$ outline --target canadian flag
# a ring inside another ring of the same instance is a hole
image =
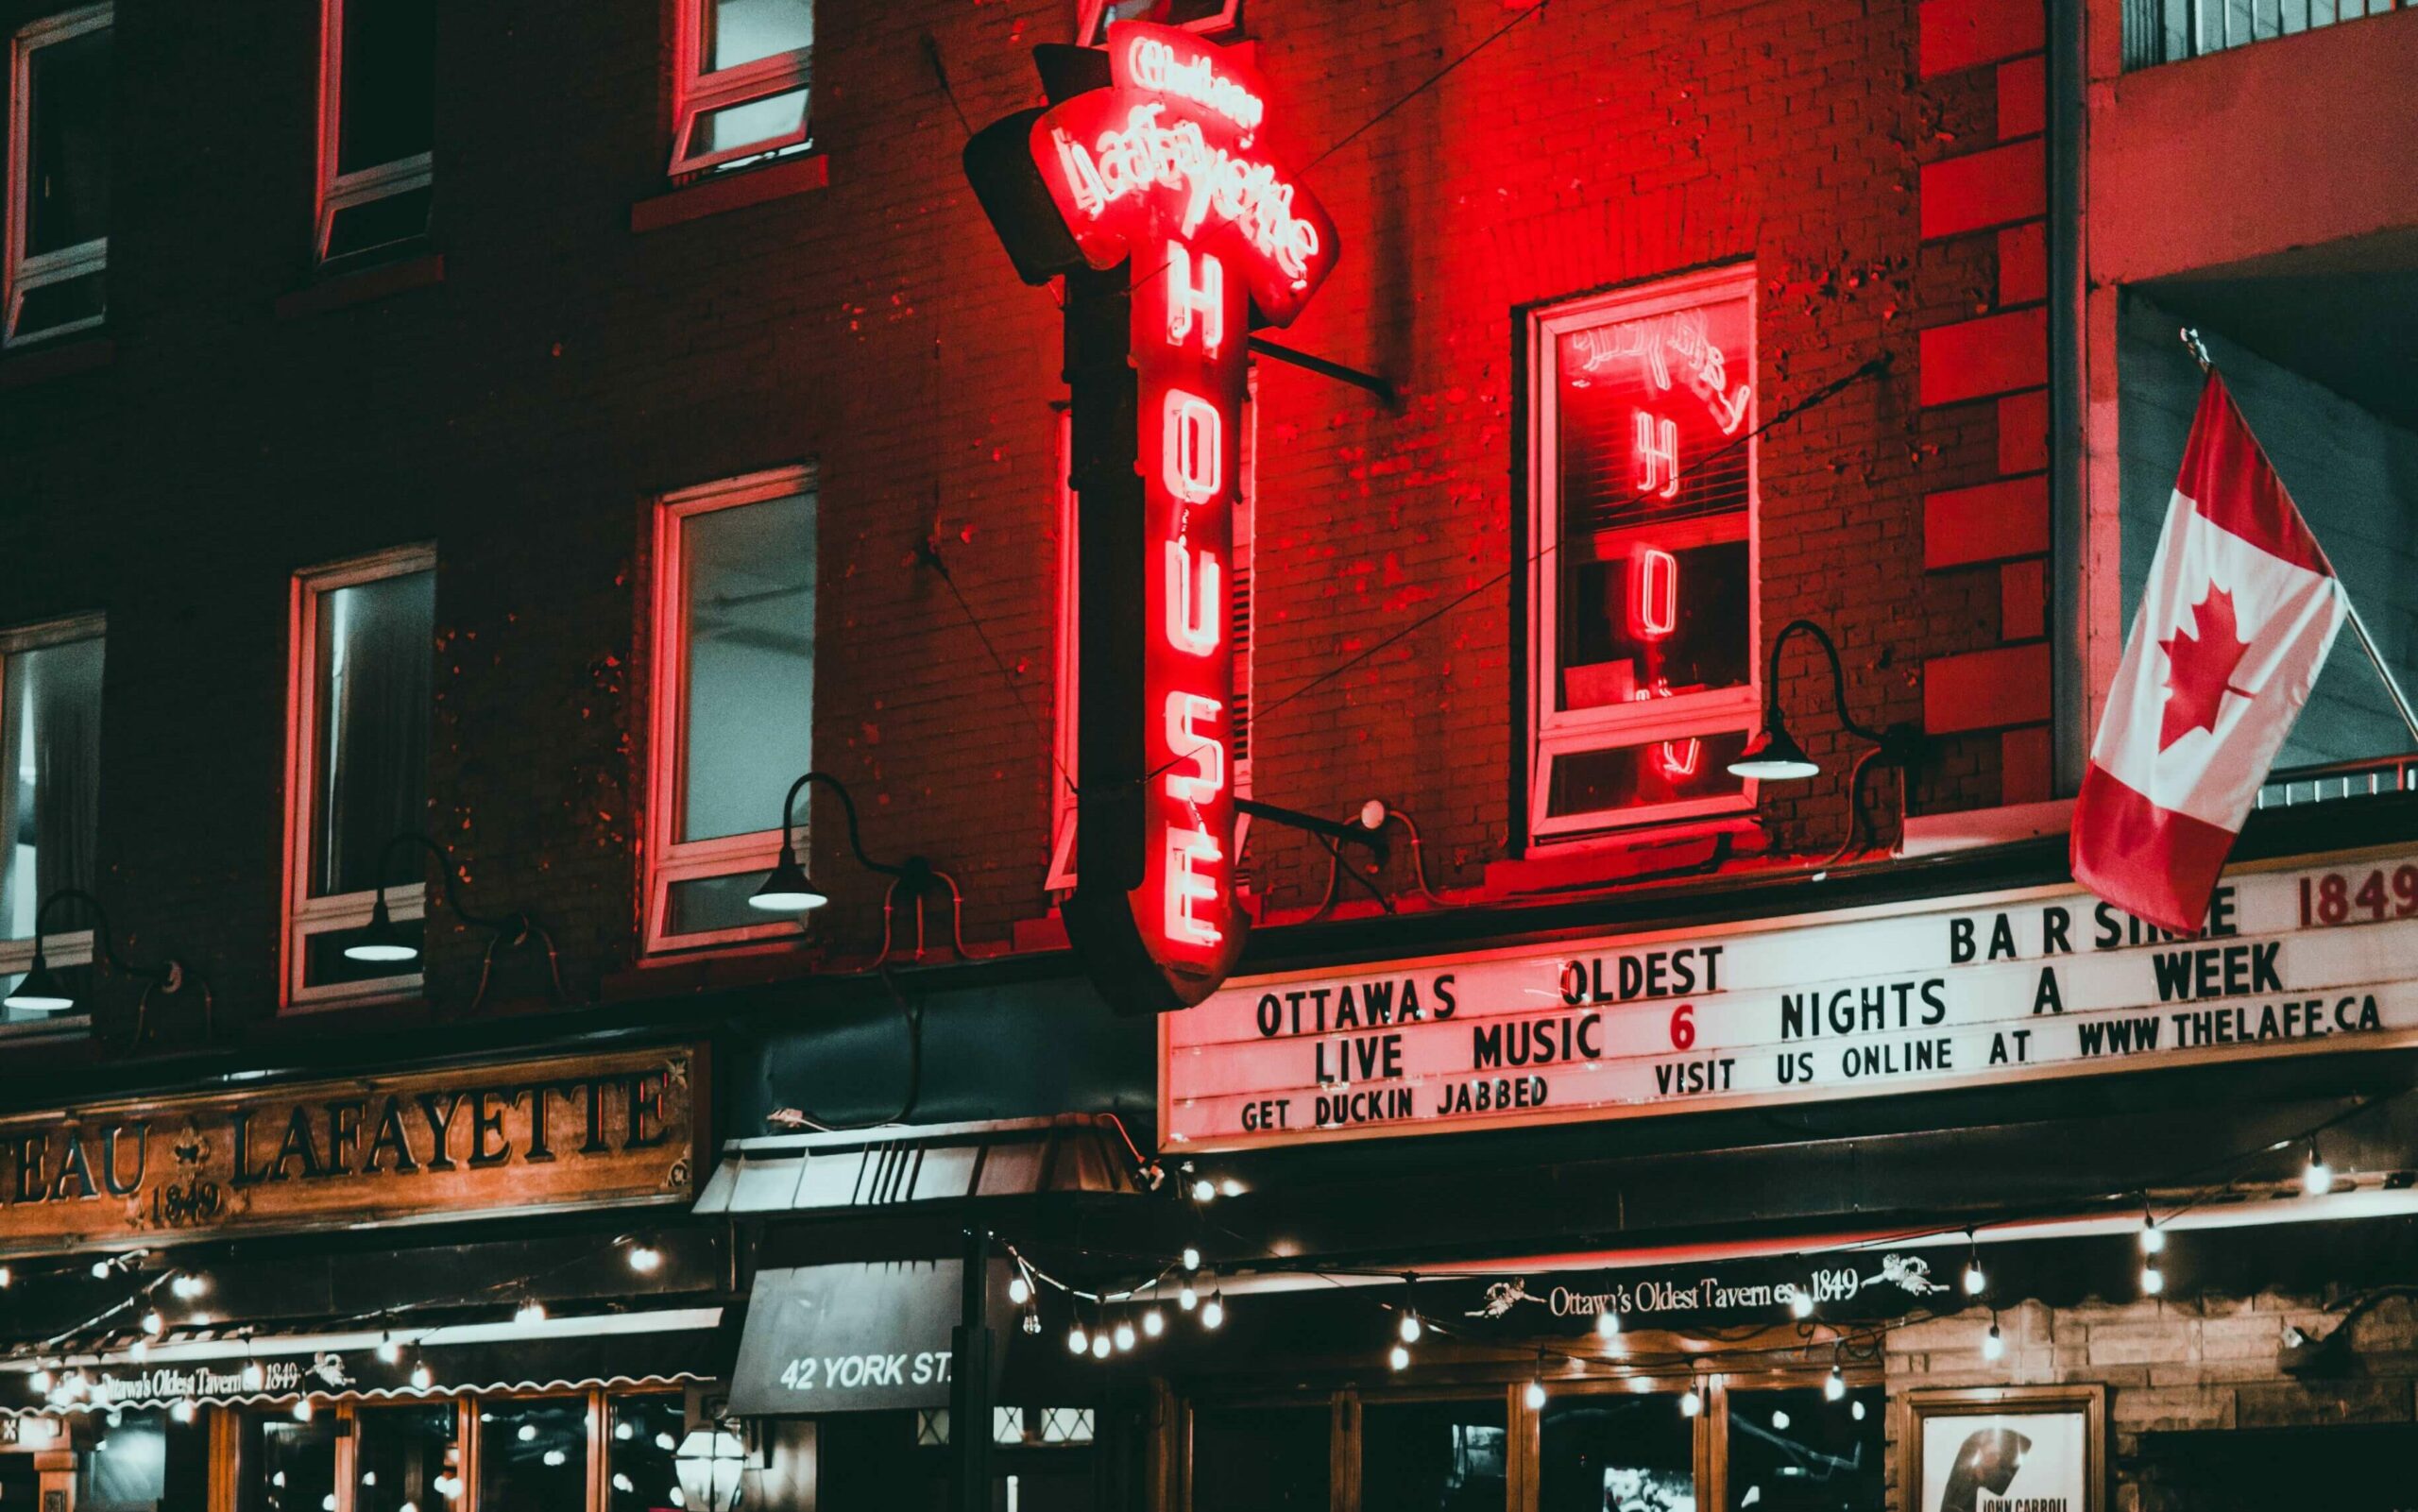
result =
[[[2069,852],[2075,878],[2100,896],[2171,931],[2198,933],[2225,858],[2348,613],[2348,602],[2331,566],[2219,378],[2212,372],[2204,389],[2145,592],[2112,686],[2074,810]]]

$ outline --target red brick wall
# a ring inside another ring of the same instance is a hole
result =
[[[817,761],[856,788],[877,854],[928,853],[964,885],[969,937],[992,947],[1045,910],[1057,321],[1048,295],[1017,284],[961,177],[962,128],[925,56],[928,33],[977,125],[1037,97],[1026,48],[1069,28],[1064,0],[825,4],[814,73],[828,186],[637,233],[631,207],[665,193],[665,22],[657,0],[443,8],[436,224],[442,284],[290,319],[275,304],[307,281],[315,28],[309,16],[226,17],[131,5],[119,17],[121,160],[112,264],[114,361],[90,372],[0,383],[0,560],[14,565],[6,620],[102,606],[111,615],[103,808],[104,889],[149,952],[206,961],[232,1021],[274,1011],[286,578],[298,567],[418,538],[440,546],[440,654],[432,826],[462,854],[481,902],[531,908],[554,928],[577,997],[630,972],[644,794],[646,500],[659,490],[809,458],[824,479]],[[1944,694],[1943,658],[2038,637],[2037,490],[1980,509],[1967,489],[2043,467],[2038,277],[2022,273],[2039,143],[1964,162],[2026,128],[2037,18],[1969,2],[1878,10],[1831,0],[1612,6],[1556,3],[1307,173],[1344,237],[1343,265],[1287,341],[1392,378],[1403,408],[1279,365],[1262,372],[1256,783],[1265,800],[1332,813],[1376,794],[1417,817],[1442,885],[1469,889],[1519,846],[1523,599],[1513,560],[1525,531],[1519,315],[1526,304],[1745,256],[1760,272],[1760,400],[1766,416],[1882,351],[1895,368],[1765,438],[1761,452],[1765,626],[1810,615],[1838,636],[1860,720],[1983,730]],[[1252,1],[1282,152],[1304,164],[1517,13],[1496,0],[1406,0],[1335,8]],[[2046,741],[1996,730],[1954,736],[1915,783],[1917,807],[1951,809],[2031,793]],[[1846,823],[1837,772],[1765,805],[1777,845],[1827,850]],[[839,860],[832,824],[818,838],[841,898],[819,929],[835,956],[862,957],[878,933],[877,891]],[[1279,908],[1317,901],[1324,855],[1261,824],[1250,866]],[[1824,757],[1843,755],[1814,663],[1790,653],[1792,723]],[[1304,697],[1288,692],[1472,588],[1469,602]],[[932,539],[1010,670],[1002,676],[916,545]],[[438,942],[435,995],[462,994],[469,943]]]

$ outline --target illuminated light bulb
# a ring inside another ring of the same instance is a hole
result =
[[[1091,1355],[1096,1360],[1106,1360],[1112,1352],[1113,1347],[1110,1335],[1104,1332],[1093,1334],[1091,1341]]]
[[[560,1468],[567,1462],[566,1453],[559,1449],[549,1449],[542,1457],[544,1464],[549,1468]]]
[[[618,1441],[628,1442],[635,1436],[635,1430],[632,1424],[625,1420],[616,1424],[613,1431],[613,1436]]]
[[[180,1300],[192,1300],[204,1294],[209,1287],[206,1278],[196,1273],[180,1273],[170,1282],[170,1288],[173,1295]]]
[[[1080,1355],[1089,1351],[1089,1339],[1081,1324],[1078,1321],[1070,1328],[1067,1337],[1067,1344],[1070,1353]]]
[[[411,1385],[415,1390],[425,1392],[432,1386],[434,1380],[433,1373],[425,1363],[419,1363],[415,1366],[410,1378]]]
[[[673,1453],[676,1448],[676,1439],[668,1432],[660,1432],[656,1436],[655,1443],[657,1448],[667,1453]]]
[[[206,1311],[196,1310],[188,1315],[188,1323],[196,1328],[208,1327],[213,1321],[213,1316]]]
[[[1225,1319],[1225,1311],[1221,1292],[1214,1292],[1200,1310],[1202,1328],[1213,1331],[1219,1329]]]
[[[685,1508],[686,1504],[684,1495],[680,1488],[676,1486],[670,1488],[668,1492],[668,1500],[674,1508]]]
[[[1222,1197],[1235,1198],[1243,1195],[1247,1188],[1235,1178],[1228,1177],[1221,1180],[1218,1184],[1218,1192]]]
[[[323,1512],[335,1512],[337,1504],[337,1500],[333,1492],[323,1494],[321,1505]]]
[[[377,1484],[377,1476],[375,1470],[365,1470],[361,1475],[359,1483],[365,1486],[373,1487]]]
[[[1156,1338],[1163,1334],[1166,1327],[1163,1311],[1154,1305],[1144,1312],[1141,1317],[1141,1332],[1146,1337]]]
[[[1776,1431],[1786,1431],[1791,1425],[1793,1420],[1788,1413],[1783,1410],[1775,1410],[1771,1417],[1771,1426]]]
[[[1622,1326],[1619,1317],[1616,1313],[1607,1309],[1597,1315],[1594,1326],[1594,1330],[1598,1336],[1607,1339],[1614,1337],[1620,1334]]]
[[[1201,1264],[1201,1254],[1197,1247],[1186,1245],[1181,1252],[1182,1267],[1187,1271],[1197,1271]]]
[[[313,1419],[315,1408],[308,1398],[301,1398],[297,1401],[291,1410],[296,1421],[308,1422]]]
[[[245,1365],[241,1377],[244,1388],[250,1391],[258,1391],[262,1389],[264,1382],[264,1373],[257,1361],[249,1361]]]
[[[5,1289],[11,1285],[13,1281],[13,1273],[10,1267],[5,1265],[0,1265],[0,1289]]]
[[[1401,1315],[1398,1329],[1399,1336],[1404,1343],[1416,1343],[1424,1332],[1421,1320],[1415,1313],[1405,1312]]]
[[[1037,1309],[1029,1308],[1023,1316],[1022,1330],[1028,1335],[1039,1335],[1043,1331],[1043,1324]]]
[[[634,1482],[623,1472],[615,1472],[612,1477],[612,1484],[615,1489],[626,1494],[635,1493]]]
[[[171,1404],[169,1411],[172,1420],[180,1424],[189,1424],[196,1419],[196,1408],[192,1402],[185,1400],[179,1400]]]
[[[534,1441],[538,1436],[538,1431],[536,1425],[532,1423],[524,1423],[518,1430],[517,1436],[519,1442],[527,1442]]]
[[[633,1271],[641,1274],[652,1274],[661,1266],[663,1257],[660,1250],[649,1245],[640,1244],[633,1247],[628,1252],[627,1263]]]
[[[1398,1371],[1405,1369],[1410,1365],[1411,1353],[1406,1346],[1397,1343],[1390,1348],[1388,1354],[1388,1363],[1391,1369]]]
[[[1181,1288],[1178,1297],[1178,1303],[1181,1311],[1191,1312],[1199,1305],[1199,1295],[1192,1282],[1187,1280]]]
[[[1815,1309],[1812,1292],[1801,1288],[1793,1293],[1790,1303],[1791,1316],[1800,1320],[1812,1317]]]
[[[1683,1417],[1694,1419],[1701,1413],[1703,1406],[1703,1399],[1697,1390],[1692,1386],[1681,1396],[1679,1404]]]
[[[2162,1294],[2165,1284],[2163,1274],[2155,1261],[2152,1260],[2144,1264],[2140,1279],[2140,1288],[2144,1295],[2154,1296]]]
[[[1115,1349],[1119,1352],[1130,1351],[1134,1346],[1136,1335],[1134,1326],[1130,1320],[1121,1319],[1114,1326],[1113,1336]]]
[[[1864,1402],[1858,1401],[1850,1403],[1850,1411],[1852,1419],[1857,1421],[1863,1421],[1866,1416],[1866,1409]]]
[[[2304,1193],[2310,1197],[2322,1196],[2330,1191],[2334,1184],[2334,1173],[2319,1153],[2313,1141],[2308,1147],[2306,1163],[2301,1175],[2301,1182]]]
[[[544,1322],[549,1315],[543,1304],[534,1298],[523,1303],[514,1316],[515,1324],[526,1327]]]
[[[2167,1244],[2167,1233],[2152,1219],[2145,1217],[2138,1238],[2139,1246],[2145,1255],[2154,1255],[2163,1251]]]
[[[1836,1402],[1844,1399],[1847,1393],[1847,1386],[1842,1368],[1835,1364],[1825,1381],[1823,1388],[1825,1399],[1831,1402]]]
[[[375,1349],[376,1357],[383,1363],[391,1365],[396,1363],[400,1359],[401,1349],[389,1333],[382,1333],[381,1339]]]
[[[90,1267],[90,1273],[94,1279],[106,1279],[111,1275],[113,1267],[111,1260],[103,1259],[93,1262]]]
[[[1541,1380],[1532,1377],[1524,1387],[1524,1402],[1530,1411],[1540,1410],[1545,1405],[1547,1399],[1546,1389]]]
[[[1008,1287],[1008,1295],[1012,1303],[1020,1305],[1030,1300],[1032,1289],[1022,1274],[1013,1276]]]
[[[141,1320],[141,1325],[145,1334],[154,1336],[161,1334],[164,1330],[164,1319],[157,1310],[145,1312]]]
[[[2000,1325],[1994,1318],[1983,1342],[1982,1352],[1984,1360],[1994,1362],[2001,1359],[2005,1351],[2005,1344]]]
[[[407,1500],[400,1504],[396,1512],[418,1512],[417,1504],[414,1502]]]
[[[1217,1187],[1205,1177],[1194,1181],[1191,1190],[1192,1198],[1199,1202],[1206,1202],[1214,1198],[1217,1194]]]
[[[147,1358],[149,1343],[147,1338],[138,1337],[131,1341],[128,1349],[128,1358],[138,1362]]]
[[[29,1384],[34,1391],[39,1394],[48,1394],[54,1387],[54,1378],[51,1371],[45,1367],[35,1370],[29,1378]]]
[[[1976,1255],[1968,1263],[1963,1273],[1962,1283],[1966,1295],[1978,1296],[1986,1289],[1986,1276]]]

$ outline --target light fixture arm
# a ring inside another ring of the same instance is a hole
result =
[[[790,788],[784,801],[781,824],[781,851],[784,858],[795,859],[792,840],[795,801],[809,784],[822,784],[837,796],[844,814],[848,844],[858,862],[867,870],[904,880],[917,875],[913,858],[905,867],[875,861],[866,852],[861,843],[858,812],[849,790],[839,779],[815,769],[800,774]]]
[[[105,960],[112,969],[123,975],[145,977],[175,991],[174,983],[182,977],[181,963],[172,960],[161,967],[133,967],[115,951],[112,929],[106,909],[98,898],[83,889],[62,888],[47,895],[38,907],[33,930],[37,962],[44,956],[44,923],[57,904],[71,900],[82,902],[94,914],[97,926],[92,931]]]
[[[391,861],[399,848],[420,847],[439,861],[443,899],[450,910],[467,924],[508,937],[517,944],[533,927],[528,914],[517,911],[502,917],[488,917],[471,911],[462,901],[455,862],[448,850],[429,836],[416,831],[404,831],[392,837],[381,851],[375,874],[380,879],[376,891],[378,903],[384,904]]]
[[[1833,707],[1845,732],[1877,745],[1888,746],[1893,744],[1885,734],[1859,723],[1850,713],[1846,693],[1842,658],[1832,638],[1814,620],[1799,618],[1785,624],[1772,641],[1768,658],[1765,682],[1765,728],[1784,727],[1779,674],[1781,652],[1790,637],[1800,633],[1814,639],[1828,661],[1833,690]]]

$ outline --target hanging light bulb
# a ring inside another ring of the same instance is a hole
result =
[[[1208,1202],[1217,1196],[1217,1186],[1210,1181],[1204,1177],[1197,1179],[1192,1184],[1191,1195],[1196,1202]]]
[[[424,1362],[417,1363],[410,1376],[411,1385],[415,1390],[424,1392],[430,1389],[434,1382],[433,1372]]]
[[[314,1415],[314,1407],[309,1399],[305,1397],[298,1399],[292,1409],[292,1415],[297,1421],[307,1422],[311,1420]]]
[[[178,1274],[170,1283],[170,1288],[174,1296],[180,1300],[190,1300],[203,1295],[208,1289],[208,1280],[198,1273],[186,1272]]]
[[[1997,1317],[1994,1312],[1990,1326],[1982,1345],[1982,1352],[1985,1361],[1996,1362],[2003,1356],[2005,1350],[2004,1340]]]
[[[514,1321],[518,1326],[528,1327],[544,1322],[549,1316],[543,1303],[533,1298],[526,1300],[515,1313]]]
[[[1248,1188],[1237,1179],[1230,1176],[1220,1180],[1218,1188],[1219,1195],[1228,1198],[1235,1198],[1244,1194]]]
[[[1187,1271],[1197,1271],[1201,1264],[1201,1254],[1197,1246],[1185,1245],[1181,1253],[1182,1267]]]
[[[191,1401],[180,1399],[170,1405],[169,1414],[173,1421],[181,1424],[190,1424],[195,1420],[196,1415],[195,1405]]]
[[[394,1339],[390,1332],[382,1332],[381,1339],[375,1350],[376,1357],[383,1363],[392,1365],[400,1360],[401,1351],[400,1347]]]
[[[1844,1399],[1847,1393],[1847,1385],[1841,1367],[1835,1363],[1824,1383],[1823,1390],[1826,1401],[1834,1402]]]
[[[141,1319],[141,1326],[145,1334],[156,1336],[164,1332],[164,1320],[161,1313],[156,1310],[145,1311]]]
[[[1853,1420],[1862,1421],[1866,1418],[1866,1409],[1865,1404],[1861,1400],[1850,1402],[1850,1411]]]
[[[1398,1342],[1391,1347],[1388,1353],[1388,1365],[1393,1371],[1405,1370],[1412,1361],[1410,1351],[1406,1346]]]
[[[1111,1337],[1106,1331],[1094,1332],[1091,1341],[1091,1355],[1097,1360],[1104,1360],[1110,1357],[1113,1347]]]
[[[1401,1341],[1406,1344],[1418,1342],[1423,1332],[1423,1327],[1420,1318],[1415,1313],[1405,1311],[1401,1314],[1397,1331]]]
[[[248,1391],[258,1391],[264,1388],[264,1373],[257,1360],[247,1360],[243,1369],[241,1377],[244,1388]]]
[[[52,1372],[46,1367],[37,1368],[29,1377],[29,1385],[37,1394],[46,1395],[52,1391],[55,1384]]]
[[[13,1273],[10,1267],[5,1265],[0,1265],[0,1289],[6,1289],[13,1283]]]
[[[1618,1314],[1608,1308],[1597,1315],[1593,1328],[1599,1337],[1609,1339],[1616,1336],[1620,1334],[1622,1326]]]
[[[1071,1354],[1081,1355],[1089,1351],[1090,1340],[1081,1322],[1079,1317],[1071,1324],[1067,1337],[1067,1345]]]
[[[1128,1318],[1120,1317],[1114,1327],[1113,1337],[1115,1348],[1118,1352],[1130,1351],[1135,1345],[1136,1332],[1133,1323]]]
[[[1692,1385],[1680,1398],[1679,1404],[1683,1417],[1693,1419],[1701,1413],[1703,1406],[1703,1400],[1698,1390]]]
[[[633,1246],[627,1252],[627,1264],[632,1270],[639,1274],[652,1274],[659,1268],[663,1260],[662,1252],[653,1246],[641,1243]]]
[[[2156,1258],[2150,1258],[2144,1262],[2140,1279],[2140,1288],[2144,1295],[2154,1296],[2162,1294],[2165,1284],[2163,1274]]]
[[[1225,1320],[1226,1311],[1222,1300],[1222,1292],[1214,1290],[1200,1309],[1200,1318],[1203,1329],[1213,1331],[1219,1329]]]
[[[130,1359],[139,1362],[147,1358],[149,1342],[147,1338],[139,1336],[130,1342],[128,1348],[128,1354]]]
[[[91,1263],[90,1273],[94,1279],[106,1279],[112,1273],[113,1264],[111,1259],[101,1259]]]
[[[1141,1333],[1147,1337],[1159,1338],[1164,1333],[1166,1325],[1162,1309],[1154,1303],[1142,1313],[1140,1320]]]
[[[1187,1279],[1181,1287],[1178,1296],[1178,1305],[1182,1311],[1192,1312],[1199,1304],[1199,1295],[1196,1287],[1191,1280]]]
[[[1524,1389],[1524,1402],[1530,1411],[1541,1410],[1546,1403],[1547,1394],[1541,1379],[1533,1376],[1526,1384]]]
[[[1963,1286],[1967,1296],[1979,1296],[1986,1289],[1987,1280],[1979,1258],[1977,1240],[1968,1232],[1968,1263],[1963,1274]]]
[[[2164,1251],[2167,1242],[2167,1234],[2146,1212],[2138,1236],[2139,1248],[2145,1255],[2154,1255]]]
[[[1797,1287],[1792,1294],[1790,1307],[1792,1317],[1800,1320],[1809,1318],[1814,1314],[1814,1302],[1811,1290]]]
[[[2300,1179],[2304,1194],[2313,1197],[2324,1195],[2332,1189],[2334,1182],[2334,1173],[2323,1158],[2314,1140],[2308,1144],[2306,1163]]]
[[[1043,1331],[1043,1324],[1037,1308],[1029,1307],[1023,1315],[1022,1330],[1026,1334],[1038,1336]]]
[[[1020,1272],[1012,1277],[1008,1288],[1008,1297],[1013,1303],[1020,1305],[1028,1301],[1032,1294],[1030,1284]]]

